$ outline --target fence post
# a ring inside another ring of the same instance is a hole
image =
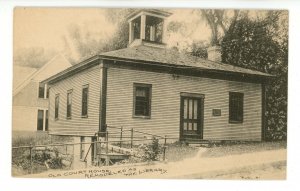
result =
[[[32,162],[33,158],[32,153],[33,149],[32,144],[30,144],[30,174],[34,173],[33,172],[33,160]]]
[[[105,159],[106,166],[109,166],[109,162],[108,151],[108,139],[106,142],[106,152],[105,150],[106,154]]]
[[[106,131],[106,141],[108,141],[108,131]]]
[[[106,154],[108,154],[108,131],[106,131]]]
[[[133,146],[133,128],[131,128],[131,149]]]
[[[99,161],[99,166],[101,166],[101,151],[102,147],[101,149],[102,145],[101,146],[102,142],[100,139],[99,145],[100,143],[99,152],[99,156],[98,163]]]
[[[164,143],[163,156],[163,161],[165,161],[166,148],[167,136],[165,135],[164,139]]]
[[[123,127],[121,126],[120,139],[120,149],[122,146],[122,137]]]

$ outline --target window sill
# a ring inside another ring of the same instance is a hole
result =
[[[70,117],[66,117],[67,120],[73,119]]]
[[[55,121],[58,121],[59,119],[60,118],[55,118]]]
[[[134,115],[133,118],[147,119],[151,119],[151,116],[138,116]]]
[[[242,121],[229,120],[229,123],[234,124],[242,124],[244,122]]]
[[[82,118],[88,118],[88,115],[84,115],[82,116],[80,117]]]

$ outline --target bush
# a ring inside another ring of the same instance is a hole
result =
[[[161,146],[159,144],[159,140],[155,137],[153,137],[152,140],[152,144],[144,145],[141,147],[144,152],[142,155],[143,160],[146,161],[158,161],[160,160]]]

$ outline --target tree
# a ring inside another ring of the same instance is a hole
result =
[[[234,27],[235,24],[238,18],[240,11],[238,10],[233,10],[233,16],[228,16],[229,9],[228,11],[224,10],[207,9],[203,9],[198,11],[210,27],[211,31],[211,41],[210,39],[211,46],[219,45],[223,35],[227,33],[230,28]]]
[[[24,48],[18,49],[14,51],[14,58],[13,58],[15,66],[16,65],[26,67],[40,68],[42,66],[52,58],[56,53],[56,51],[52,50],[45,51],[45,49],[41,47],[32,47],[28,48]]]
[[[114,31],[111,37],[107,39],[101,38],[101,35],[96,36],[91,34],[87,29],[79,26],[80,25],[74,24],[70,25],[68,29],[68,38],[64,35],[63,39],[65,43],[65,49],[70,60],[74,62],[87,57],[97,54],[101,52],[105,52],[119,49],[126,48],[129,40],[129,27],[126,19],[128,14],[136,9],[109,9],[104,13],[106,13],[105,18],[110,22],[116,25],[116,31]]]
[[[225,35],[221,44],[222,50],[222,61],[234,65],[266,72],[276,76],[268,83],[266,90],[266,112],[265,114],[267,122],[266,127],[267,131],[266,138],[270,140],[286,139],[287,135],[287,80],[288,58],[288,29],[287,24],[287,13],[283,11],[269,11],[264,19],[255,20],[245,17],[236,21],[235,25],[231,27]]]

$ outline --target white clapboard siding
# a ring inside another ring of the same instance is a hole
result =
[[[261,84],[238,82],[196,77],[181,76],[177,79],[174,79],[171,74],[113,68],[108,68],[107,91],[107,115],[106,123],[111,126],[122,127],[128,129],[133,128],[137,130],[163,136],[165,135],[175,137],[179,137],[180,109],[180,92],[197,93],[205,95],[204,104],[204,108],[203,139],[214,140],[261,140]],[[151,119],[132,118],[133,106],[133,83],[139,83],[152,84]],[[244,93],[244,119],[243,123],[237,124],[229,124],[229,91]],[[221,116],[212,116],[212,109],[221,109]]]
[[[96,66],[72,76],[56,83],[51,86],[50,92],[50,96],[49,129],[50,134],[65,135],[85,135],[89,136],[93,135],[98,131],[99,125],[99,118],[100,96],[100,66]],[[82,88],[82,86],[89,84],[88,105],[88,118],[82,118],[81,115]],[[72,116],[70,120],[66,118],[67,91],[71,89],[73,90],[72,101]],[[59,119],[57,120],[54,119],[55,102],[55,97],[56,93],[60,95],[59,102]]]

